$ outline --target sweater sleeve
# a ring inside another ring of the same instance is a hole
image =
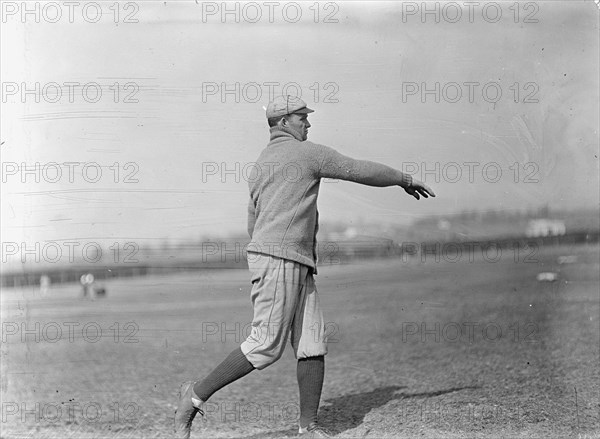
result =
[[[364,160],[357,160],[339,153],[335,149],[322,145],[315,145],[318,149],[317,157],[319,157],[319,176],[323,178],[328,178],[345,180],[371,186],[384,187],[398,185],[404,187],[408,187],[412,182],[412,178],[410,175],[380,163]]]

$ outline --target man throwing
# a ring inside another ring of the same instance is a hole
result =
[[[270,128],[270,142],[260,155],[249,178],[250,199],[248,207],[248,232],[252,240],[247,248],[248,262],[253,284],[251,295],[254,312],[251,335],[203,380],[183,383],[180,389],[180,397],[175,416],[175,430],[181,438],[189,438],[193,419],[199,413],[203,415],[203,404],[218,390],[257,369],[261,370],[277,361],[281,356],[289,337],[297,360],[297,374],[300,404],[299,434],[308,437],[330,437],[326,431],[318,425],[317,415],[324,377],[324,357],[327,352],[324,321],[313,277],[317,272],[317,241],[318,221],[317,200],[321,178],[328,178],[345,180],[376,187],[399,186],[415,198],[436,196],[430,188],[410,176],[383,164],[350,158],[329,147],[306,141],[310,125],[307,114],[314,112],[300,99],[290,96],[279,96],[269,103],[266,114]]]

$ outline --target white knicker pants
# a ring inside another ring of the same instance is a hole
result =
[[[296,358],[305,358],[324,355],[327,353],[327,343],[325,335],[325,325],[313,276],[311,267],[292,261],[264,254],[248,252],[248,262],[253,284],[251,295],[254,311],[251,333],[241,345],[241,350],[256,369],[263,369],[278,360],[282,355],[288,338],[291,332],[291,342]]]

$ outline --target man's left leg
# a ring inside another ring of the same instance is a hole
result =
[[[317,433],[313,430],[318,428],[318,420],[317,416],[324,378],[324,357],[327,352],[327,344],[325,334],[325,325],[312,273],[309,268],[299,300],[292,327],[292,345],[298,361],[297,366],[297,378],[299,387],[300,411],[299,429],[300,433]],[[314,437],[328,437],[325,435],[317,435]]]
[[[317,424],[318,420],[317,416],[324,378],[324,356],[306,358],[299,358],[297,364],[297,377],[299,389],[300,409],[300,420],[299,424],[301,429],[308,429],[311,424]]]

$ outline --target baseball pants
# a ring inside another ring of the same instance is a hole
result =
[[[251,296],[254,312],[251,333],[241,345],[242,352],[256,369],[263,369],[277,361],[282,355],[287,341],[291,333],[291,342],[296,358],[306,358],[324,355],[327,353],[327,343],[325,333],[325,325],[313,276],[311,267],[292,261],[264,254],[248,252],[248,261],[253,286]]]

